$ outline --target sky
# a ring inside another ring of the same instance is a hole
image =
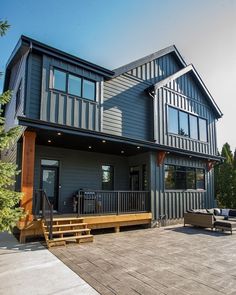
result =
[[[47,44],[109,69],[113,69],[173,44],[177,47],[187,64],[193,63],[224,115],[217,123],[218,144],[219,150],[226,141],[230,144],[233,151],[236,147],[236,132],[231,131],[236,127],[236,0],[42,0],[38,1],[26,0],[0,0],[0,19],[7,20],[12,25],[7,35],[0,39],[0,71],[4,71],[7,60],[21,34],[26,35]],[[2,89],[3,78],[0,82],[0,93]]]

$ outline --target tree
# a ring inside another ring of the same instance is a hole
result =
[[[18,205],[22,194],[14,191],[13,187],[15,182],[15,177],[19,172],[16,165],[12,163],[4,162],[1,158],[0,163],[0,231],[10,231],[12,228],[23,215],[23,211]],[[7,149],[15,142],[20,133],[19,127],[12,128],[7,132],[5,132],[4,123],[5,120],[3,116],[3,112],[2,107],[10,101],[11,97],[11,91],[6,91],[0,95],[0,103],[1,107],[0,114],[0,151],[1,155]],[[10,26],[7,21],[0,20],[0,36],[4,36],[6,32]]]
[[[220,205],[224,207],[231,208],[236,208],[236,171],[234,168],[234,158],[232,152],[228,143],[225,143],[222,148],[221,156],[225,158],[224,162],[221,164],[217,164],[215,168],[215,183],[216,197]]]

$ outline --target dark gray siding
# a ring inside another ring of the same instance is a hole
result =
[[[27,54],[25,54],[12,68],[10,77],[9,88],[12,92],[12,97],[10,101],[6,106],[5,111],[5,130],[8,130],[18,124],[17,116],[19,116],[23,115],[24,111],[24,107],[25,87],[25,74],[26,68]],[[21,82],[21,92],[20,103],[16,110],[16,94],[20,84]]]
[[[193,80],[190,74],[184,74],[182,77],[171,82],[167,85],[158,89],[157,92],[156,115],[154,123],[156,127],[154,134],[157,143],[169,146],[201,153],[206,154],[217,155],[216,132],[216,121],[214,113],[209,104],[207,99]],[[208,142],[203,142],[185,137],[168,133],[167,127],[168,129],[167,107],[168,105],[198,116],[207,119],[208,125]]]
[[[100,111],[102,88],[102,77],[90,71],[88,71],[80,67],[72,65],[44,55],[43,60],[42,89],[41,102],[40,119],[42,120],[65,125],[82,128],[91,130],[100,131],[101,122]],[[53,67],[55,67],[83,77],[88,78],[96,82],[96,101],[87,100],[63,93],[57,91],[52,88]]]
[[[103,115],[103,131],[112,134],[146,140],[153,140],[153,118],[152,99],[145,91],[146,88],[159,81],[176,72],[181,68],[172,54],[168,54],[157,59],[155,59],[141,66],[137,67],[126,73],[104,82],[104,92]]]
[[[100,190],[102,183],[101,165],[113,165],[115,178],[114,186],[115,190],[129,190],[129,166],[128,159],[125,157],[110,155],[66,149],[41,146],[36,146],[35,163],[35,189],[39,188],[40,184],[40,159],[55,159],[60,161],[60,182],[61,186],[59,200],[59,210],[63,212],[71,212],[72,208],[72,197],[74,192],[82,188]]]
[[[164,179],[165,175],[164,170],[164,165],[160,166],[156,165],[156,158],[154,153],[153,155],[153,163],[151,172],[153,177],[151,182],[153,199],[153,203],[152,207],[153,209],[154,219],[158,219],[162,215],[166,215],[169,219],[182,218],[184,212],[189,209],[212,208],[214,205],[214,179],[213,170],[209,171],[205,170],[206,180],[206,191],[190,190],[184,191],[180,190],[176,191],[169,190],[165,190],[164,183]],[[168,155],[165,161],[165,164],[169,164],[206,169],[206,162],[199,160],[193,160],[188,158],[184,158],[172,156]]]
[[[104,83],[104,92],[103,115],[103,131],[107,133],[128,137],[147,140],[151,140],[153,135],[152,126],[152,103],[151,99],[145,91],[148,86],[147,84],[127,76],[122,75]]]
[[[34,119],[39,119],[40,117],[41,94],[42,69],[42,57],[41,55],[33,54],[31,53],[28,60],[28,71],[27,76],[28,74],[27,89],[27,95],[26,110],[26,116]]]
[[[161,57],[160,57],[133,69],[127,73],[143,80],[152,82],[153,83],[157,82],[176,72],[180,70],[183,66],[180,66],[175,57],[170,53]]]

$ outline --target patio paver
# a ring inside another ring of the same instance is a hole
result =
[[[70,268],[101,294],[183,294],[236,294],[236,233],[232,235],[225,234],[208,230],[179,226],[130,231],[122,232],[118,234],[113,234],[95,235],[95,240],[93,244],[69,245],[65,247],[55,248],[50,251],[64,262]]]

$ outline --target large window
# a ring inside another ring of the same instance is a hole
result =
[[[22,90],[22,82],[20,82],[20,83],[17,90],[16,95],[16,108],[15,106],[16,113],[21,102]]]
[[[94,101],[96,97],[96,91],[95,82],[78,76],[67,73],[67,72],[56,69],[54,69],[53,74],[53,88],[57,90],[65,92],[69,94],[87,99],[92,100]]]
[[[103,165],[102,168],[102,190],[114,190],[114,167],[110,165]]]
[[[181,166],[169,165],[165,165],[165,189],[170,190],[195,190],[199,189],[204,190],[205,188],[205,170],[196,168]]]
[[[168,107],[168,132],[171,133],[177,134],[183,136],[190,137],[190,138],[207,142],[207,120],[198,117],[182,111],[172,107]]]

